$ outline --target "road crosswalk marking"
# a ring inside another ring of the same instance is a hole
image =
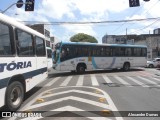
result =
[[[60,86],[67,86],[68,84],[72,78],[72,76],[68,76],[63,82]]]
[[[127,76],[125,77],[132,81],[138,84],[139,85],[143,86],[144,87],[148,87],[150,86],[146,85],[143,83],[131,77]]]
[[[51,81],[44,86],[47,87],[48,87],[52,85],[62,77],[57,77],[53,79],[51,80],[53,81]]]
[[[109,83],[114,84],[113,80],[117,80],[117,84],[122,84],[126,86],[127,87],[132,87],[137,86],[135,85],[137,84],[139,86],[145,87],[149,87],[154,85],[156,86],[160,86],[160,80],[159,78],[151,77],[146,78],[145,76],[123,76],[123,77],[115,75],[110,78],[110,76],[105,75],[101,75],[102,79],[100,79],[96,78],[101,76],[96,76],[95,74],[91,74],[90,76],[91,86],[100,86],[100,83],[102,83],[98,80],[102,80],[106,82],[104,83]],[[85,75],[81,75],[77,77],[77,82],[75,82],[75,86],[85,86],[84,84],[84,80],[86,76]],[[69,86],[69,83],[73,77],[74,76],[68,76],[67,78],[62,81],[62,83],[59,83],[59,86]],[[54,85],[61,77],[57,77],[53,79],[51,80],[53,81],[51,81],[45,85],[45,87],[49,87]],[[150,85],[146,84],[149,83]],[[135,83],[137,83],[135,84],[134,83]]]
[[[106,83],[113,83],[106,75],[102,75],[102,76]]]
[[[143,80],[149,82],[147,83],[155,84],[156,86],[157,83],[152,81],[148,79],[143,77],[137,76],[139,78]]]
[[[119,76],[115,76],[113,77],[117,79],[116,80],[120,81],[121,83],[128,86],[128,87],[132,87],[134,87],[130,85],[132,84],[129,84],[129,83],[125,81],[121,78]]]
[[[82,86],[83,85],[84,75],[80,75],[77,82],[76,86]]]
[[[95,76],[96,75],[91,75],[91,81],[93,86],[99,86],[98,82]]]
[[[160,79],[156,78],[152,78],[155,80],[160,82]]]

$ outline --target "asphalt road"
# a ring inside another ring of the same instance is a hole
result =
[[[42,83],[26,94],[25,100],[22,106],[18,111],[24,111],[28,113],[40,113],[35,117],[31,117],[34,119],[47,119],[51,120],[54,119],[59,120],[64,119],[68,120],[77,119],[82,119],[86,120],[90,119],[99,120],[109,120],[107,119],[116,120],[152,120],[159,120],[160,118],[160,71],[156,69],[138,68],[137,69],[133,69],[127,72],[123,72],[119,70],[110,70],[88,71],[84,75],[75,74],[77,73],[63,72],[51,71],[48,78]],[[17,117],[13,119],[31,119],[31,118],[24,118]],[[147,117],[153,115],[156,117]],[[139,115],[139,117],[136,116]]]

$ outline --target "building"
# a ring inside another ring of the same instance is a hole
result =
[[[150,34],[134,35],[104,35],[102,39],[102,43],[115,44],[131,44],[142,45],[146,45],[148,49],[147,50],[147,56],[149,60],[150,60],[156,57],[160,56],[160,32],[157,32],[157,30],[159,31],[160,29],[155,29],[153,33],[158,33],[156,34]]]
[[[48,25],[40,24],[33,24],[35,25],[30,25],[28,26],[35,30],[39,32],[44,35],[45,35],[46,45],[47,47],[51,47],[50,42],[51,42],[50,37],[50,29]]]
[[[58,38],[52,36],[51,39],[51,47],[54,52],[55,46],[59,41]]]
[[[153,34],[160,34],[160,28],[155,29],[153,30]]]

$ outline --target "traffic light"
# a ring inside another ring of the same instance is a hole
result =
[[[129,0],[129,6],[131,7],[135,7],[140,6],[140,4],[139,0]]]
[[[35,0],[26,0],[25,7],[25,11],[34,11],[34,4]]]

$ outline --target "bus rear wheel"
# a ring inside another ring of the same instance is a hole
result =
[[[24,97],[24,91],[23,86],[20,82],[16,81],[14,82],[13,82],[8,86],[6,96],[6,104],[7,110],[14,111],[16,111],[21,105],[23,101]]]
[[[124,71],[128,71],[130,68],[130,64],[128,63],[124,63],[123,68]]]
[[[85,71],[85,66],[83,65],[78,65],[77,68],[77,73],[84,73]]]

